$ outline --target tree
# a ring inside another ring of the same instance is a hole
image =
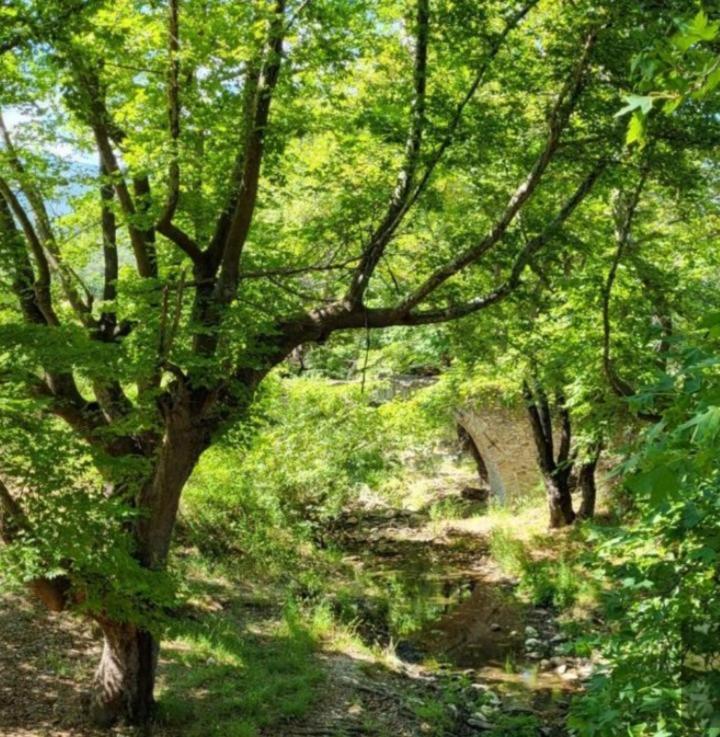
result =
[[[528,265],[562,230],[608,166],[618,143],[611,102],[594,68],[617,56],[618,36],[606,22],[620,23],[622,9],[570,3],[538,10],[533,0],[503,17],[501,4],[405,2],[208,4],[170,0],[166,5],[122,2],[75,5],[38,3],[2,50],[5,119],[0,167],[1,304],[3,425],[9,451],[0,463],[3,534],[15,572],[53,609],[73,608],[92,617],[103,630],[104,646],[95,681],[94,714],[101,722],[146,720],[152,712],[159,627],[172,599],[166,568],[180,495],[200,456],[226,428],[245,419],[262,378],[300,345],[325,341],[334,331],[434,324],[467,316],[499,303],[518,288]],[[513,229],[524,212],[538,225],[524,242]],[[587,155],[567,156],[587,148],[577,135],[584,127],[595,140]],[[519,113],[531,77],[538,96]],[[484,190],[482,169],[492,166],[500,172]],[[482,96],[483,88],[507,84],[508,93]],[[480,192],[486,197],[473,217],[467,209]],[[531,209],[542,188],[542,213]]]

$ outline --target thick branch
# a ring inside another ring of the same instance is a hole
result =
[[[179,155],[178,146],[180,135],[180,117],[181,113],[179,76],[180,72],[179,45],[179,0],[169,0],[168,15],[168,46],[169,64],[167,84],[168,127],[170,136],[171,156],[168,168],[168,197],[160,223],[170,223],[176,210],[179,201],[180,181]]]
[[[242,175],[235,204],[221,251],[221,272],[216,293],[222,302],[230,302],[235,295],[239,277],[239,263],[255,210],[265,137],[273,94],[280,72],[283,50],[285,0],[276,0],[268,34],[268,41],[255,97],[251,128],[248,134],[243,159]]]
[[[33,289],[36,296],[37,305],[47,323],[57,325],[58,319],[52,304],[50,287],[51,283],[50,270],[44,249],[27,214],[19,201],[6,182],[0,177],[0,192],[2,228],[15,243],[20,243],[19,234],[16,230],[13,219],[13,215],[17,218],[25,238],[25,242],[33,256],[39,277],[35,280],[33,275]],[[33,274],[33,269],[28,260],[24,268],[25,273]]]
[[[117,283],[119,271],[117,244],[117,228],[115,216],[112,208],[113,194],[113,187],[108,178],[108,171],[100,161],[100,172],[103,180],[100,189],[101,215],[101,225],[103,240],[104,274],[103,295],[103,302],[113,302],[117,295]],[[105,339],[111,338],[117,323],[115,308],[110,309],[104,308],[101,317],[100,329]]]

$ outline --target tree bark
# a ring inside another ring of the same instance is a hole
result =
[[[546,491],[549,513],[549,528],[554,529],[572,524],[576,517],[573,508],[570,486],[572,463],[570,452],[571,442],[571,431],[570,418],[561,395],[558,396],[558,411],[561,419],[560,440],[557,461],[555,457],[552,421],[552,414],[547,396],[540,386],[535,382],[532,388],[528,382],[523,382],[523,391],[536,449],[538,461]]]
[[[600,449],[598,448],[590,459],[582,464],[578,476],[578,483],[581,490],[581,505],[578,514],[578,519],[590,519],[594,516],[595,510],[597,492],[595,476],[596,468],[600,455]]]
[[[143,567],[159,572],[165,568],[182,491],[201,455],[210,443],[211,433],[196,397],[188,392],[176,398],[174,403],[164,409],[165,422],[162,442],[156,450],[152,466],[144,481],[139,483],[135,499],[140,512],[136,526],[132,531],[135,539],[136,557]],[[134,624],[114,620],[110,617],[98,617],[103,634],[103,650],[93,683],[90,713],[91,719],[100,726],[109,726],[117,722],[140,724],[149,722],[154,710],[154,685],[160,642],[147,630]]]
[[[154,709],[154,685],[158,654],[158,643],[150,633],[131,624],[108,621],[100,621],[103,634],[103,651],[94,679],[90,715],[93,722],[102,727],[108,727],[119,721],[135,724],[146,723],[152,716]]]
[[[553,529],[559,528],[573,523],[576,516],[573,510],[572,499],[567,476],[564,474],[543,474],[544,485],[546,489],[549,513],[549,527]]]

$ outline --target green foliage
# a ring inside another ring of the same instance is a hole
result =
[[[720,654],[720,590],[717,585],[720,556],[720,468],[717,451],[720,376],[717,356],[716,317],[710,317],[702,343],[677,350],[677,371],[647,391],[652,402],[663,409],[663,421],[646,431],[638,450],[625,462],[626,486],[636,509],[637,522],[599,537],[598,553],[607,581],[606,613],[612,624],[611,636],[601,643],[607,666],[594,680],[587,695],[576,702],[570,723],[583,737],[624,735],[685,737],[720,734],[720,679],[716,668]]]
[[[720,21],[701,8],[694,16],[673,19],[674,29],[668,38],[659,40],[634,58],[632,67],[640,94],[634,93],[625,96],[626,106],[617,115],[632,113],[627,132],[627,143],[644,145],[647,141],[648,116],[656,107],[666,114],[672,114],[685,103],[708,103],[708,109],[717,111],[717,102],[711,99],[720,86],[720,57],[713,45],[720,34]]]
[[[426,440],[436,432],[434,423],[426,417],[422,398],[412,397],[379,403],[374,397],[384,394],[383,386],[368,384],[364,392],[359,383],[333,383],[317,378],[272,379],[265,385],[263,397],[257,402],[254,417],[239,433],[230,433],[221,446],[206,453],[191,478],[183,500],[182,524],[186,540],[208,554],[242,553],[246,560],[265,561],[284,571],[300,540],[308,541],[366,487],[377,488],[399,469],[399,451]]]
[[[316,646],[316,633],[299,619],[298,612],[289,607],[282,622],[277,623],[261,636],[243,632],[241,623],[232,616],[208,616],[202,623],[186,621],[178,623],[168,635],[173,639],[167,650],[168,663],[165,682],[159,694],[159,720],[162,725],[179,730],[188,737],[202,737],[209,735],[236,737],[255,737],[268,728],[302,716],[314,701],[317,689],[323,680],[322,670],[313,657]]]
[[[575,561],[571,561],[562,554],[549,559],[537,559],[532,556],[525,543],[515,538],[507,531],[494,529],[490,538],[490,550],[493,557],[507,573],[519,579],[519,590],[535,606],[563,609],[571,607],[577,599],[582,587]]]

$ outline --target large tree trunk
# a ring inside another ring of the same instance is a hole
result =
[[[145,723],[151,718],[154,708],[154,688],[158,651],[158,644],[150,633],[131,624],[102,621],[101,625],[104,639],[101,659],[95,675],[93,693],[90,711],[93,722],[100,726],[107,727],[119,721],[135,724]]]
[[[195,418],[203,416],[191,402],[177,402],[165,415],[166,421],[162,444],[157,448],[151,471],[140,485],[135,499],[140,512],[134,533],[137,559],[143,567],[159,572],[165,568],[182,490],[200,456],[210,443],[209,431]],[[140,724],[148,721],[153,713],[155,675],[160,645],[147,630],[129,623],[98,618],[104,637],[102,657],[95,676],[90,717],[97,723],[107,726],[118,721]]]

